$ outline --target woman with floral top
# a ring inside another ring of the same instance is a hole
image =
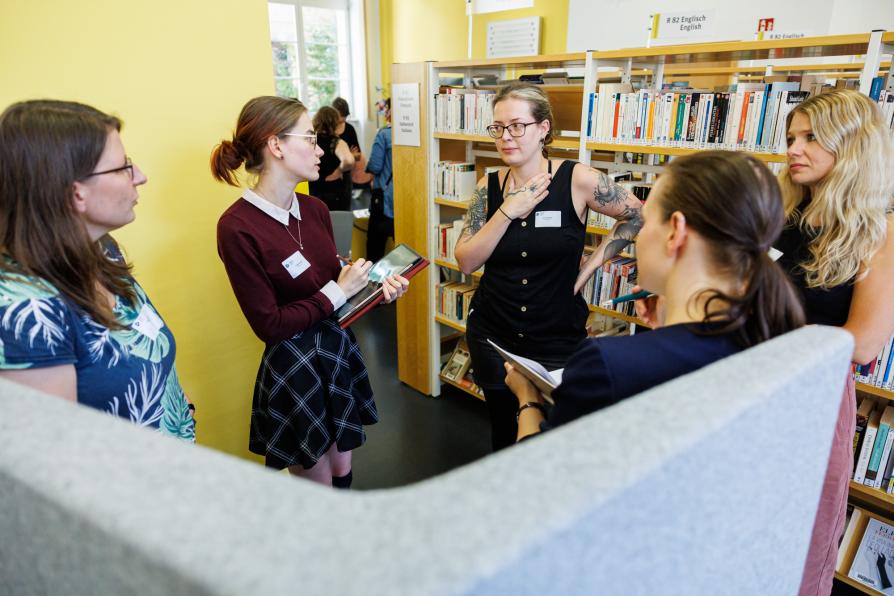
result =
[[[121,121],[83,104],[49,99],[14,103],[0,115],[0,377],[103,411],[180,438],[194,441],[194,420],[174,368],[175,348],[174,337],[130,272],[131,268],[108,233],[133,221],[139,186],[148,180],[126,155],[119,133]]]

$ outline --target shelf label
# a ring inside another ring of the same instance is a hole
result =
[[[487,39],[487,58],[496,58],[526,56],[534,56],[539,54],[540,40],[540,16],[521,19],[488,22]]]
[[[474,14],[483,14],[517,9],[530,8],[534,7],[534,0],[475,0],[471,2],[473,6],[472,10]]]
[[[419,89],[418,83],[401,83],[392,85],[392,124],[393,144],[420,147],[420,112]]]
[[[660,42],[670,41],[676,43],[705,38],[714,36],[717,22],[716,10],[693,10],[668,13],[651,14],[652,22],[650,38],[652,42]]]

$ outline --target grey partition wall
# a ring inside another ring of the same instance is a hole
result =
[[[811,327],[786,335],[517,446],[431,480],[397,489],[359,493],[334,491],[202,448],[183,444],[91,410],[63,402],[8,383],[0,383],[0,593],[7,594],[745,594],[794,594],[797,590],[852,347],[851,336],[837,329]]]

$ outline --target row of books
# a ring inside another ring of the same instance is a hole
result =
[[[607,229],[611,230],[613,228],[617,221],[616,219],[601,213],[589,209],[587,221],[587,227],[593,227]]]
[[[894,578],[894,525],[858,507],[848,506],[845,530],[839,546],[837,562],[835,570],[861,584],[881,593],[890,595]]]
[[[631,292],[631,288],[636,284],[636,260],[629,257],[616,256],[605,262],[588,281],[582,291],[582,295],[589,304],[600,306],[606,301]],[[611,310],[630,316],[634,316],[634,309],[633,302],[628,302],[612,306]]]
[[[883,90],[879,90],[879,95],[877,99],[877,103],[882,112],[882,116],[888,127],[894,128],[894,91]]]
[[[872,397],[866,397],[859,401],[856,418],[856,424],[853,444],[855,461],[853,478],[854,482],[889,493],[894,493],[894,481],[891,476],[894,471],[894,457],[892,457],[892,446],[894,446],[894,404],[885,400],[879,401]]]
[[[894,390],[894,336],[892,336],[876,358],[868,364],[856,367],[855,372],[855,379],[858,382],[888,390]]]
[[[460,201],[468,201],[474,193],[477,183],[474,163],[453,161],[439,161],[434,164],[434,172],[435,192],[438,197]]]
[[[454,251],[456,243],[462,233],[463,219],[457,219],[450,223],[439,224],[437,228],[437,234],[439,250],[438,251],[438,258],[449,262],[456,263],[455,255]]]
[[[440,93],[435,96],[435,131],[445,133],[459,133],[473,135],[487,135],[486,127],[493,123],[493,101],[496,94],[491,90],[447,88],[445,93]]]
[[[468,317],[469,307],[476,288],[473,284],[455,281],[449,281],[444,283],[439,283],[436,288],[437,300],[436,310],[439,315],[445,318],[464,325]]]
[[[785,151],[785,118],[792,109],[810,94],[800,90],[799,82],[777,82],[773,83],[740,83],[727,92],[713,92],[694,90],[641,90],[634,93],[628,83],[600,84],[596,93],[588,94],[587,138],[600,143],[641,144],[701,149],[718,148],[781,153]]]

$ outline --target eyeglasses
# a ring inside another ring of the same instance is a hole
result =
[[[95,176],[118,172],[126,170],[130,179],[133,180],[134,176],[134,172],[133,170],[134,166],[131,159],[128,157],[125,161],[125,165],[115,168],[107,170],[97,172],[93,172],[82,178],[85,179]]]
[[[508,130],[511,137],[520,137],[525,134],[527,126],[528,126],[540,123],[535,121],[536,122],[523,123],[517,122],[507,125],[493,124],[486,127],[488,134],[493,138],[500,138],[503,136],[504,130]]]
[[[308,139],[311,146],[315,147],[317,143],[317,134],[309,134],[287,133],[282,133],[281,137],[282,136],[292,136],[304,138]]]

